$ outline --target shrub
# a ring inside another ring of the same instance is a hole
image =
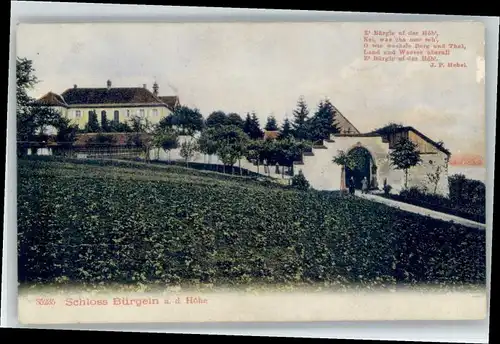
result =
[[[454,189],[450,191],[450,197],[446,197],[438,194],[428,193],[425,189],[421,189],[417,187],[413,187],[403,190],[397,195],[390,195],[388,197],[415,205],[425,207],[440,212],[446,213],[479,222],[485,223],[485,208],[486,204],[484,196],[484,184],[473,180],[468,180],[460,177],[451,182]]]
[[[90,136],[86,141],[86,145],[111,145],[116,144],[117,139],[116,139],[115,135],[106,134],[100,133],[98,133],[98,134]]]
[[[392,186],[388,184],[387,183],[387,179],[384,179],[383,190],[385,195],[389,195],[391,190],[392,190]]]
[[[302,172],[302,170],[299,170],[298,174],[292,177],[292,187],[299,190],[308,190],[310,186],[309,182],[308,181],[305,177]]]
[[[485,185],[482,181],[467,179],[464,175],[460,174],[456,174],[448,177],[449,185],[449,194],[450,198],[453,202],[457,204],[461,204],[465,205],[470,203],[474,205],[483,206],[484,208],[486,202],[485,193],[486,190]]]

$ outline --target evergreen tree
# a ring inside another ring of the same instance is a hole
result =
[[[85,126],[85,131],[90,133],[94,133],[102,131],[101,130],[98,120],[96,111],[91,110],[93,111],[89,111],[88,123]]]
[[[284,139],[288,138],[292,136],[292,129],[291,124],[288,118],[285,118],[278,138],[280,139]]]
[[[250,113],[247,113],[245,120],[244,119],[243,130],[244,132],[251,137],[252,119]]]
[[[103,132],[111,132],[112,130],[112,126],[110,122],[110,120],[109,122],[105,113],[104,112],[101,116],[101,127]]]
[[[277,131],[278,129],[277,121],[276,120],[274,116],[270,116],[267,118],[267,122],[265,128],[266,131]]]
[[[306,121],[307,121],[309,114],[308,107],[303,97],[300,97],[297,103],[297,107],[293,112],[292,130],[296,139],[306,139],[307,137]]]
[[[260,139],[262,138],[264,134],[260,126],[260,122],[259,122],[258,118],[255,113],[252,113],[251,118],[250,127],[250,131],[249,135],[251,139]]]
[[[310,188],[310,184],[303,174],[302,170],[299,170],[298,174],[292,177],[292,187],[302,191],[305,191],[309,189]]]
[[[336,112],[335,109],[328,99],[320,102],[317,110],[313,117],[308,120],[306,125],[309,138],[311,141],[315,142],[324,140],[329,139],[331,134],[339,133],[340,131],[338,127],[335,122],[335,116]]]

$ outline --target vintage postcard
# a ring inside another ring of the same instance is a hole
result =
[[[466,320],[487,318],[486,217],[486,167],[485,58],[485,28],[479,21],[447,22],[138,23],[19,24],[17,31],[17,206],[19,321],[24,324],[179,322],[385,320]]]

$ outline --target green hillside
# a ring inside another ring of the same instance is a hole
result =
[[[357,284],[382,285],[396,284],[481,284],[485,283],[485,232],[404,212],[376,203],[331,192],[297,191],[267,182],[173,166],[148,166],[137,163],[119,163],[45,159],[18,159],[18,202],[19,278],[21,283],[42,283],[62,281],[97,283],[157,283],[161,285],[185,285],[212,284],[216,286],[237,286],[261,284],[304,285],[319,283],[331,286]]]

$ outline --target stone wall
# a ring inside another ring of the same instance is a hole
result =
[[[333,158],[341,151],[348,152],[352,149],[359,146],[366,148],[370,153],[377,167],[375,178],[376,184],[381,185],[384,177],[388,177],[388,172],[390,169],[388,162],[388,145],[382,141],[381,137],[332,137],[333,142],[323,142],[326,148],[313,148],[313,156],[304,156],[304,165],[298,165],[295,169],[296,174],[300,168],[313,188],[325,190],[339,190],[341,186],[342,167],[333,163]]]
[[[314,148],[312,156],[304,156],[304,165],[296,165],[295,172],[297,174],[300,169],[313,188],[323,190],[340,190],[341,184],[342,167],[335,164],[332,160],[341,150],[347,153],[352,149],[359,146],[368,149],[377,168],[375,175],[372,176],[375,182],[375,186],[382,190],[385,179],[392,188],[392,193],[399,193],[404,187],[404,171],[400,170],[395,170],[391,165],[389,154],[390,152],[388,143],[384,143],[381,137],[343,137],[332,137],[333,142],[325,142],[326,149]],[[430,191],[434,191],[434,186],[431,182],[428,175],[435,172],[438,166],[442,172],[436,189],[437,194],[448,196],[448,188],[447,155],[441,152],[429,154],[421,154],[422,163],[410,169],[408,175],[408,187],[416,186]]]
[[[217,155],[204,155],[200,153],[196,153],[193,159],[190,160],[190,162],[199,163],[216,164],[223,165],[222,161],[218,157]],[[257,166],[250,162],[248,162],[246,158],[242,158],[240,162],[235,164],[235,166],[240,166],[252,172],[259,173],[263,175],[268,175],[263,166]],[[156,158],[156,154],[159,153],[160,160],[164,161],[169,160],[169,157],[164,150],[153,150],[151,153],[151,158],[154,159]],[[180,148],[178,148],[170,151],[170,160],[178,161],[182,161],[184,160],[180,154]],[[179,136],[179,145],[185,142],[192,140],[196,140],[198,136],[193,137],[187,136]],[[276,175],[274,165],[270,169],[270,175],[272,176]]]
[[[446,196],[448,196],[449,191],[448,182],[448,158],[446,154],[441,152],[433,154],[421,154],[422,163],[410,169],[408,179],[408,187],[417,186],[434,193],[435,184],[430,181],[429,174],[436,174],[437,169],[440,168],[440,177],[437,184],[436,193]]]

